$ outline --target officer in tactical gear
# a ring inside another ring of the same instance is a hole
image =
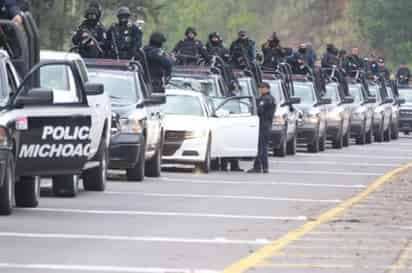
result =
[[[209,38],[207,43],[206,45],[206,49],[209,56],[218,56],[224,60],[225,62],[229,62],[230,60],[230,53],[228,49],[226,48],[220,35],[218,32],[214,32],[209,34]]]
[[[306,61],[309,67],[313,70],[315,66],[315,62],[317,61],[317,55],[313,47],[312,43],[308,42],[304,44],[306,49],[305,58]]]
[[[385,63],[385,59],[382,57],[378,59],[378,76],[383,76],[385,80],[390,80],[390,72],[388,68],[386,68]]]
[[[208,61],[209,57],[206,48],[200,40],[196,39],[197,33],[196,29],[192,27],[188,27],[185,32],[185,38],[177,43],[175,47],[172,52],[175,54],[179,64],[194,65],[198,64],[200,59]]]
[[[411,80],[411,72],[409,68],[408,68],[406,64],[401,64],[396,74],[396,78],[399,84],[404,85],[408,85],[410,80]]]
[[[353,47],[355,48],[352,48],[351,53],[348,57],[347,55],[344,65],[344,68],[348,75],[352,76],[356,74],[357,71],[362,70],[366,67],[365,66],[363,59],[359,56],[359,50],[357,47]]]
[[[101,12],[98,6],[89,5],[85,13],[85,20],[82,22],[74,36],[72,38],[72,43],[78,47],[79,54],[84,58],[103,58],[105,54],[105,47],[107,42],[107,38],[106,29],[100,21]]]
[[[149,45],[144,48],[149,67],[153,88],[154,93],[165,93],[165,86],[170,78],[171,76],[173,64],[173,60],[166,54],[162,48],[164,43],[167,41],[165,36],[159,32],[154,32],[150,38]]]
[[[21,15],[20,16],[21,11],[18,5],[16,0],[0,0],[0,19],[2,19],[13,20],[16,24],[21,25],[22,25],[23,21],[23,19]]]
[[[259,133],[258,155],[255,160],[254,165],[252,169],[247,172],[249,173],[269,173],[268,154],[268,148],[272,125],[274,114],[276,110],[276,102],[275,98],[271,95],[270,90],[270,85],[264,81],[259,87],[259,92],[261,96],[257,100],[258,112],[259,120],[260,118]]]
[[[332,68],[335,66],[339,66],[338,49],[332,44],[328,44],[326,48],[326,52],[323,56],[321,62],[322,68]]]
[[[142,44],[143,33],[141,31],[136,25],[130,22],[130,9],[124,6],[119,8],[117,13],[118,23],[111,26],[107,34],[108,46],[110,50],[110,57],[120,59],[128,60],[133,59],[136,55],[137,50],[141,48]]]
[[[311,69],[310,68],[307,64],[305,60],[305,56],[300,53],[299,51],[295,51],[290,56],[286,58],[286,61],[291,65],[292,71],[293,74],[306,75],[311,73]]]
[[[285,50],[281,47],[279,37],[278,39],[277,35],[275,31],[267,40],[262,46],[263,59],[263,63],[262,66],[271,70],[276,70],[279,64],[284,61],[285,55]]]
[[[230,49],[230,53],[233,66],[238,69],[243,69],[256,62],[256,43],[248,37],[248,33],[244,30],[240,30],[238,34],[238,39],[234,41],[231,45]]]

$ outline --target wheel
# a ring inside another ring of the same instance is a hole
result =
[[[147,177],[160,177],[161,173],[161,156],[162,152],[160,147],[156,152],[154,156],[150,160],[146,160],[145,165],[145,173]]]
[[[343,130],[343,125],[341,125],[340,132],[336,138],[332,143],[332,147],[335,149],[342,149],[344,141]]]
[[[375,134],[375,141],[378,142],[382,142],[384,138],[384,121],[382,121],[379,127],[377,132]]]
[[[198,166],[198,167],[202,172],[206,174],[210,172],[211,168],[211,148],[210,139],[208,142],[206,154],[204,162],[200,163]]]
[[[14,193],[15,181],[14,164],[14,160],[12,156],[11,155],[9,159],[7,162],[5,171],[6,171],[2,187],[0,187],[0,215],[10,215],[12,212],[13,207],[14,203]]]
[[[373,133],[371,128],[367,133],[366,136],[366,144],[372,144],[373,140]]]
[[[16,206],[21,207],[37,207],[39,203],[40,193],[40,177],[20,177],[19,181],[16,182],[15,188],[15,192]]]
[[[297,138],[295,134],[292,139],[287,143],[287,155],[294,155],[296,154]]]
[[[362,130],[360,136],[359,135],[356,139],[356,144],[360,145],[364,145],[367,141],[366,123],[366,121],[363,122],[363,123],[363,125]]]
[[[392,130],[391,137],[394,141],[395,140],[399,139],[399,127],[397,123],[393,125]]]
[[[273,152],[274,152],[274,156],[279,157],[285,157],[287,153],[287,134],[285,131],[283,139],[281,141],[280,146],[279,148],[275,148]]]
[[[133,168],[127,169],[126,172],[127,180],[130,181],[142,182],[144,180],[145,174],[145,160],[146,148],[146,144],[144,140],[142,142],[142,148],[140,151],[138,160],[136,164]]]
[[[60,176],[56,176],[52,177],[52,189],[55,196],[62,197],[75,197],[78,193],[78,185],[79,179],[77,175],[62,175]]]
[[[324,152],[326,149],[326,132],[323,136],[323,137],[320,138],[319,146],[319,150],[322,152]]]
[[[384,141],[386,142],[390,142],[392,133],[391,126],[392,125],[389,125],[387,130],[385,130],[384,135]]]
[[[348,132],[344,135],[343,142],[343,146],[345,147],[349,147],[350,143],[350,132],[348,128]]]
[[[219,159],[214,159],[212,160],[211,161],[211,170],[215,171],[219,171],[220,169]]]
[[[96,158],[99,162],[99,166],[94,168],[89,169],[84,171],[82,176],[83,180],[83,186],[86,191],[104,191],[106,186],[107,174],[107,167],[108,155],[105,138],[103,138],[100,145],[98,153]]]
[[[308,144],[308,152],[311,153],[318,153],[320,150],[320,141],[321,143],[320,138],[321,138],[318,132],[317,134],[314,141],[312,143]]]
[[[405,131],[404,133],[405,135],[409,135],[411,133],[409,131]]]

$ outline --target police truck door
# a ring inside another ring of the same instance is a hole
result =
[[[10,113],[17,141],[16,146],[16,175],[21,176],[75,174],[80,174],[88,158],[90,147],[91,111],[87,103],[87,98],[79,76],[70,62],[56,62],[36,66],[24,81],[11,103],[13,109]]]

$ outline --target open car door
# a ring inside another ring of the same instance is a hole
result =
[[[90,150],[91,112],[80,77],[73,62],[50,62],[37,65],[32,69],[10,102],[11,111],[7,114],[12,117],[15,136],[16,142],[16,176],[41,176],[71,174],[80,174],[86,164]],[[64,73],[51,74],[51,70]]]
[[[254,97],[232,97],[227,99],[217,98],[214,99],[214,114],[211,118],[212,138],[212,158],[253,158],[257,156],[259,129],[259,120],[256,111],[256,105]]]

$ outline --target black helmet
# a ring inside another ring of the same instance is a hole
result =
[[[97,0],[93,0],[89,2],[88,8],[93,8],[97,9],[98,13],[99,20],[101,18],[102,14],[102,7],[99,1]]]
[[[210,42],[213,38],[218,38],[219,41],[223,40],[222,39],[219,33],[217,32],[213,32],[209,34],[209,38]]]
[[[186,36],[190,33],[193,33],[196,37],[197,35],[197,33],[195,28],[193,27],[188,27],[185,32],[185,36]]]
[[[152,47],[153,46],[161,47],[163,43],[165,43],[167,40],[164,34],[160,32],[155,32],[151,34],[149,43]]]
[[[84,18],[85,17],[86,19],[90,19],[92,17],[90,16],[95,16],[95,19],[98,20],[100,16],[100,14],[101,14],[97,8],[93,7],[88,7],[85,12]]]
[[[119,8],[117,12],[117,17],[128,16],[130,16],[131,13],[129,8],[125,6],[123,6]]]

